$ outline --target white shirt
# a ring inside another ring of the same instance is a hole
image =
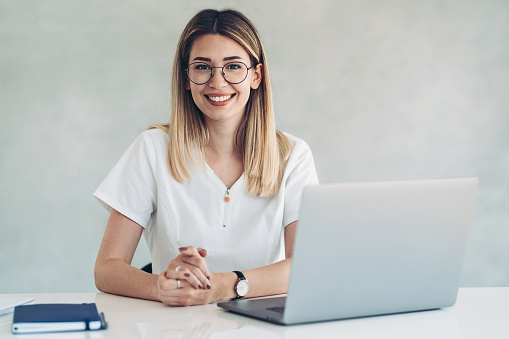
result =
[[[115,209],[144,228],[144,234],[152,260],[153,273],[160,274],[179,253],[178,248],[189,245],[206,249],[208,253],[206,260],[210,272],[225,272],[235,270],[246,270],[268,265],[280,260],[284,250],[284,227],[299,218],[301,195],[304,186],[318,183],[313,157],[310,148],[303,140],[287,134],[293,149],[285,171],[280,191],[271,198],[259,198],[247,194],[244,175],[229,189],[229,202],[224,201],[228,189],[207,164],[204,169],[190,164],[192,176],[190,180],[180,183],[171,176],[167,167],[168,135],[159,129],[151,129],[143,132],[126,151],[96,191],[94,195],[107,210]]]

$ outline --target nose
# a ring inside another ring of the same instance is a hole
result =
[[[223,88],[224,87],[228,85],[228,83],[224,78],[222,72],[223,72],[222,68],[217,67],[219,68],[214,68],[212,71],[212,76],[208,83],[210,87],[217,89]]]

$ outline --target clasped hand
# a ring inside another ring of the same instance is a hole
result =
[[[180,254],[173,260],[169,264],[168,268],[159,275],[157,286],[159,299],[166,305],[175,306],[184,306],[209,303],[213,301],[210,293],[211,287],[211,275],[204,259],[208,253],[205,249],[188,246],[179,248]]]

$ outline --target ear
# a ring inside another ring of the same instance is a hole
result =
[[[253,77],[251,83],[251,88],[253,89],[257,89],[259,86],[262,80],[263,74],[263,64],[259,63],[253,69],[252,67],[253,73]]]
[[[186,85],[185,86],[186,90],[190,90],[191,89],[190,82],[189,80],[186,80]]]

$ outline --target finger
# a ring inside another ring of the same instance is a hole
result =
[[[169,271],[166,273],[166,277],[170,279],[177,279],[183,281],[185,281],[194,288],[197,289],[204,289],[204,287],[200,280],[188,270],[186,269],[182,269],[177,272],[178,271]]]
[[[167,306],[176,307],[189,306],[192,304],[187,300],[183,300],[182,298],[172,297],[166,297],[161,299],[161,301]]]
[[[170,279],[162,278],[166,281],[161,281],[161,284],[158,284],[158,296],[160,300],[164,302],[166,299],[180,295],[188,295],[190,291],[200,291],[195,289],[184,280]],[[183,291],[186,290],[187,292],[183,294],[180,293]]]
[[[186,246],[188,247],[183,247],[179,248],[179,251],[183,254],[190,256],[195,256],[205,258],[207,255],[207,250],[203,248],[196,248],[192,246]]]
[[[166,305],[173,306],[188,306],[198,304],[206,304],[206,298],[204,298],[203,291],[190,288],[185,288],[183,289],[178,289],[173,291],[167,295],[161,298],[162,302]]]
[[[205,275],[209,275],[208,270],[207,264],[204,258],[200,257],[192,256],[188,256],[182,255],[181,259],[183,263],[193,266],[194,266],[201,270]]]
[[[158,278],[158,288],[162,291],[169,291],[181,288],[188,287],[198,288],[199,281],[195,277],[194,279],[196,287],[189,284],[189,279],[192,279],[191,274],[184,272],[169,271],[167,272],[163,272]]]
[[[175,270],[180,266],[183,264],[182,260],[179,260],[179,256],[182,257],[181,256],[183,255],[180,255],[176,258],[170,262],[166,270],[166,271],[170,271]]]
[[[198,252],[201,256],[201,257],[205,258],[207,256],[207,252],[206,250],[202,248],[198,248],[198,250],[197,248]]]
[[[205,249],[201,248],[196,248],[192,246],[186,246],[188,247],[183,247],[179,248],[179,250],[181,253],[181,254],[186,256],[200,258],[200,259],[206,257],[207,253],[207,252]]]
[[[197,249],[192,246],[183,247],[178,249],[181,253],[176,259],[188,264],[198,267],[203,273],[207,280],[210,280],[210,272],[204,258],[207,254],[206,250],[201,248]],[[203,283],[207,283],[204,280]]]
[[[210,280],[201,270],[203,267],[208,273],[208,269],[206,263],[195,257],[190,257],[181,254],[175,259],[171,262],[168,268],[164,273],[166,278],[175,278],[188,280],[195,288],[200,288],[199,286],[203,286],[201,288],[207,288],[207,286],[210,286]],[[177,270],[183,274],[187,273],[187,275],[174,275],[173,272],[177,272]],[[191,279],[193,278],[188,275],[195,276],[197,280]],[[202,268],[195,267],[195,264],[199,265]],[[194,258],[194,260],[190,260],[190,258]]]
[[[199,259],[195,257],[183,257],[183,262],[188,265],[183,266],[183,268],[187,269],[201,281],[204,286],[210,284],[210,273],[204,259]]]
[[[175,279],[171,279],[167,278],[164,274],[160,274],[162,275],[159,275],[157,283],[158,287],[158,292],[160,295],[164,295],[166,291],[174,289],[177,287],[177,283]]]
[[[203,289],[210,289],[211,287],[210,279],[198,268],[193,265],[184,265],[179,272],[184,275],[184,279],[196,288]]]
[[[204,288],[205,289],[210,289],[211,286],[210,281],[203,273],[201,270],[194,266],[188,266],[190,267],[185,269],[187,270],[200,281],[200,283]]]
[[[170,262],[166,270],[167,271],[178,271],[182,268],[184,263],[183,260],[186,256],[182,254],[179,254],[174,260],[170,261]]]
[[[161,290],[159,294],[159,298],[164,304],[174,306],[181,306],[190,305],[192,300],[196,300],[199,293],[204,290],[194,289],[188,284],[184,281],[180,281],[181,283],[181,288],[177,289]]]
[[[179,248],[180,253],[188,256],[192,256],[201,257],[201,255],[198,250],[198,249],[193,246],[185,246],[187,247],[183,247]]]

